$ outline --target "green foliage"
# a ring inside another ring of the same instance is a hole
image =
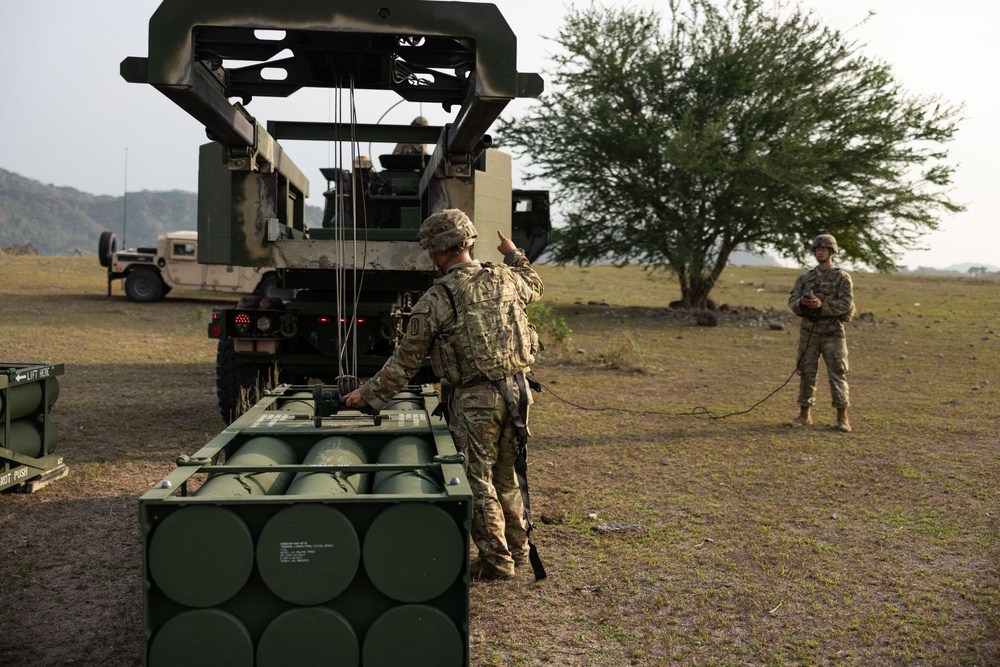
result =
[[[528,305],[528,312],[529,320],[544,337],[551,337],[552,341],[558,344],[565,343],[572,331],[563,318],[555,315],[549,307],[539,302],[534,302]]]
[[[703,308],[731,253],[742,245],[756,251],[772,248],[785,255],[805,260],[809,240],[822,231],[836,235],[845,257],[884,271],[894,269],[901,250],[915,247],[922,234],[937,228],[937,212],[964,210],[946,194],[954,170],[942,145],[953,139],[959,109],[934,98],[913,98],[894,78],[890,67],[863,56],[859,45],[820,24],[811,13],[781,5],[768,10],[760,0],[727,0],[721,9],[708,0],[676,0],[670,4],[672,23],[665,34],[657,11],[600,7],[571,11],[554,41],[559,45],[548,80],[551,88],[527,115],[500,125],[502,144],[530,158],[534,175],[556,184],[565,209],[565,225],[557,231],[550,251],[556,261],[587,264],[606,259],[669,267],[678,278],[685,305]]]

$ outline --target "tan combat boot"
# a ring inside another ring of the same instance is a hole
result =
[[[851,432],[852,428],[848,420],[846,408],[837,408],[837,422],[836,429],[841,432]]]
[[[801,406],[799,416],[786,423],[788,426],[792,426],[794,427],[806,425],[810,425],[813,423],[810,412],[810,406]]]
[[[512,565],[505,569],[500,569],[487,563],[480,558],[472,562],[470,568],[470,577],[471,581],[492,581],[513,579],[515,576],[515,567]]]

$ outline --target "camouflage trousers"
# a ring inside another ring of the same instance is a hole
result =
[[[798,351],[800,378],[798,405],[802,407],[812,406],[815,402],[816,383],[820,356],[824,361],[829,381],[832,403],[835,408],[846,408],[850,405],[848,384],[845,377],[849,369],[846,338],[842,333],[820,334],[801,329]]]
[[[479,552],[480,560],[499,573],[513,575],[515,562],[526,562],[528,553],[527,526],[524,507],[514,467],[518,451],[517,435],[503,399],[489,383],[465,388],[456,388],[451,398],[450,409],[451,414],[450,429],[458,449],[466,458],[466,471],[474,496],[474,503],[471,536]]]

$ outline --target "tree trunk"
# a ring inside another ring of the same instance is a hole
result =
[[[682,307],[690,309],[703,310],[715,310],[716,304],[709,299],[709,295],[714,286],[715,280],[690,272],[686,277],[682,275],[680,279],[682,298]]]
[[[713,258],[703,255],[698,262],[693,265],[683,266],[677,270],[682,296],[681,307],[698,310],[717,310],[717,304],[708,297],[726,266],[729,256],[738,243],[734,239],[728,238],[721,240],[719,249]],[[710,267],[705,264],[704,259],[709,259],[713,262]]]

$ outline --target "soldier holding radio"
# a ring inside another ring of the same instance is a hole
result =
[[[846,411],[850,405],[848,384],[846,378],[849,367],[844,323],[850,321],[855,313],[852,279],[847,272],[833,265],[832,259],[838,248],[835,238],[827,233],[814,239],[813,250],[818,266],[798,277],[790,296],[789,307],[801,320],[797,368],[800,375],[799,399],[800,415],[787,423],[792,426],[812,425],[811,407],[814,403],[819,359],[822,355],[827,370],[833,406],[837,409],[837,431],[848,432],[852,430]]]

